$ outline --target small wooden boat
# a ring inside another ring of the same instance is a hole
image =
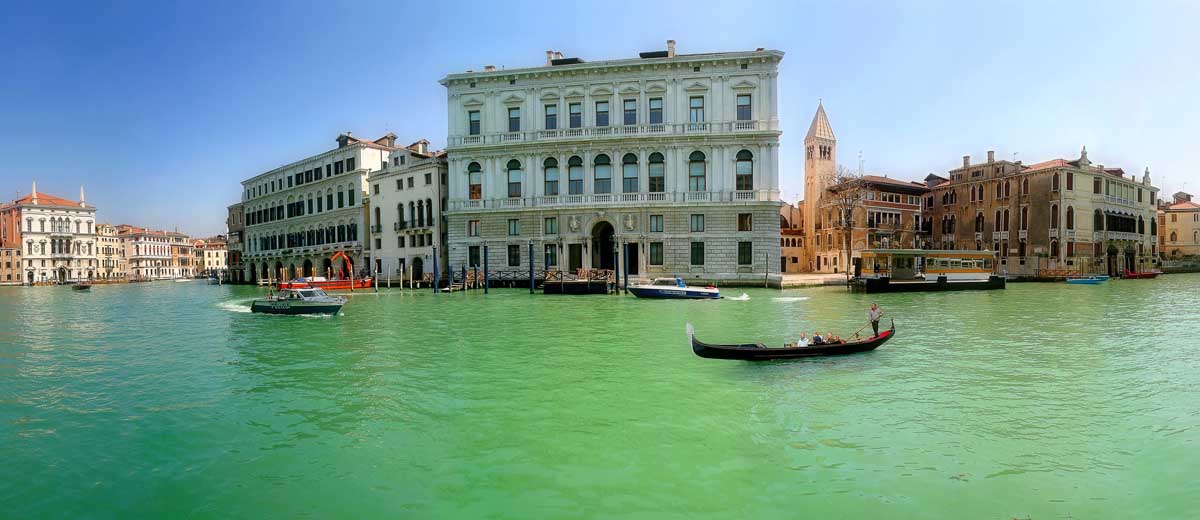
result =
[[[760,343],[734,344],[707,344],[696,339],[692,325],[687,325],[688,338],[694,353],[700,357],[714,359],[725,359],[755,361],[850,354],[874,350],[895,336],[894,319],[890,329],[882,332],[877,336],[832,344],[821,344],[798,347],[794,346],[768,347]]]
[[[346,302],[346,298],[330,296],[320,289],[314,288],[305,288],[303,289],[286,289],[277,294],[273,294],[264,299],[254,300],[251,307],[252,312],[259,313],[293,315],[310,314],[331,314],[336,315],[340,309]]]
[[[1087,277],[1078,277],[1068,278],[1065,280],[1067,284],[1077,284],[1097,285],[1103,283],[1106,279],[1094,276]]]
[[[672,278],[655,278],[648,284],[633,284],[628,287],[629,292],[640,298],[667,299],[713,299],[720,298],[719,288],[713,287],[688,287],[679,276]]]
[[[83,282],[72,285],[72,289],[76,291],[90,291],[92,284],[87,282]]]
[[[1142,271],[1141,272],[1125,269],[1122,274],[1122,278],[1127,279],[1154,279],[1162,272],[1158,270]]]

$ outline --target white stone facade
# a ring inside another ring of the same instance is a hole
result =
[[[628,248],[629,272],[640,278],[673,273],[696,279],[760,283],[767,278],[779,280],[779,210],[777,76],[782,52],[769,50],[675,56],[672,42],[667,52],[652,53],[643,58],[586,63],[557,59],[543,67],[452,74],[440,81],[448,90],[448,230],[451,267],[479,262],[483,244],[488,244],[492,269],[526,269],[531,242],[537,269],[613,268],[619,264],[608,254]]]
[[[421,141],[407,148],[392,153],[388,169],[372,172],[368,178],[371,230],[371,256],[374,272],[385,278],[399,279],[410,276],[418,280],[426,273],[432,272],[434,254],[441,270],[446,271],[447,251],[442,213],[445,205],[447,171],[445,155],[428,153],[425,147],[427,142]]]
[[[127,279],[136,281],[168,280],[189,277],[193,275],[190,256],[191,243],[189,237],[183,233],[153,230],[123,224],[115,227],[125,249]],[[187,253],[181,254],[184,249]]]
[[[331,257],[335,252],[343,252],[351,258],[355,272],[364,269],[365,245],[367,239],[365,199],[369,172],[384,168],[390,152],[394,150],[394,135],[390,134],[374,141],[361,140],[344,133],[338,139],[338,148],[282,166],[242,182],[242,206],[245,216],[244,238],[242,242],[243,279],[251,283],[261,279],[278,279],[285,270],[287,279],[299,274],[323,276],[345,269],[343,264],[332,266]]]
[[[73,201],[46,194],[38,194],[35,185],[30,196],[17,200],[3,208],[6,227],[15,225],[19,231],[13,238],[19,239],[20,244],[14,244],[22,249],[23,283],[70,282],[90,279],[96,277],[98,266],[97,258],[98,246],[95,225],[96,208],[84,203],[82,187],[80,201]]]

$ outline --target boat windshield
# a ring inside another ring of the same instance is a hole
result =
[[[302,297],[308,298],[318,296],[317,292],[313,290],[307,290],[303,291],[298,291],[298,294]]]

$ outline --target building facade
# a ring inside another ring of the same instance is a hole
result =
[[[228,268],[227,260],[228,254],[226,238],[222,236],[217,236],[193,241],[194,259],[193,263],[196,275],[208,277],[212,276],[225,278]]]
[[[548,51],[545,66],[452,74],[441,80],[448,93],[448,196],[447,227],[451,267],[482,265],[481,254],[488,249],[491,269],[525,270],[530,262],[539,268],[572,272],[585,268],[616,269],[618,251],[626,251],[629,274],[637,278],[676,274],[692,280],[745,281],[779,280],[780,263],[777,78],[782,52],[771,50],[684,55],[675,53],[673,40],[664,51],[642,53],[640,58],[589,63]]]
[[[1159,237],[1161,255],[1166,258],[1174,259],[1200,256],[1200,204],[1193,202],[1190,194],[1183,192],[1178,192],[1174,194],[1172,203],[1160,205],[1158,216],[1160,232]]]
[[[126,268],[127,264],[124,241],[118,233],[116,226],[102,223],[96,225],[97,238],[99,245],[98,257],[99,267],[97,271],[97,278],[104,280],[124,280],[126,276]]]
[[[989,151],[987,163],[971,164],[969,156],[964,157],[962,167],[949,171],[948,179],[932,187],[926,214],[931,223],[933,247],[941,249],[992,249],[1000,254],[999,271],[1013,275],[1036,276],[1040,273],[1060,271],[1117,274],[1123,269],[1149,269],[1155,264],[1158,228],[1155,203],[1158,189],[1152,186],[1148,169],[1140,181],[1125,174],[1122,169],[1093,165],[1084,147],[1078,160],[1055,159],[1031,165],[996,159]]]
[[[148,229],[124,224],[116,225],[118,236],[124,245],[126,253],[126,270],[127,278],[132,281],[147,281],[184,278],[192,276],[191,241],[189,237],[182,233]]]
[[[849,229],[839,226],[839,207],[831,201],[839,196],[829,187],[821,198],[821,205],[816,211],[812,248],[815,253],[815,271],[823,273],[843,273],[854,268],[863,249],[918,248],[923,242],[923,216],[922,207],[929,189],[922,183],[903,181],[875,175],[862,175],[855,189],[857,202],[852,211],[852,225]],[[846,244],[848,238],[851,246],[848,259]]]
[[[373,272],[387,278],[399,279],[409,276],[417,280],[433,270],[435,254],[440,271],[447,271],[447,243],[443,213],[446,203],[447,163],[445,153],[430,153],[427,140],[422,140],[391,153],[388,167],[371,173],[368,178],[370,214],[371,255]]]
[[[31,194],[0,207],[0,247],[23,249],[23,283],[60,283],[94,279],[98,268],[97,257],[98,246],[95,227],[96,208],[85,203],[83,188],[80,188],[80,201],[74,201],[38,192],[34,182]]]
[[[22,249],[16,248],[0,247],[0,285],[21,285],[24,278],[21,256]]]
[[[822,103],[820,101],[805,137],[804,195],[806,199],[799,204],[803,214],[803,233],[810,240],[800,256],[801,268],[804,272],[816,272],[822,270],[817,255],[820,243],[817,238],[819,229],[819,210],[825,206],[824,198],[828,188],[834,184],[836,173],[836,139]]]
[[[780,210],[780,236],[781,257],[780,264],[782,273],[800,273],[805,272],[807,250],[805,245],[806,239],[805,230],[804,208],[803,201],[794,204],[784,204]]]
[[[366,263],[366,203],[367,175],[386,166],[388,158],[395,146],[395,135],[390,133],[374,141],[358,139],[347,133],[339,136],[337,148],[297,161],[242,181],[242,207],[245,223],[242,253],[244,279],[252,283],[260,279],[290,278],[297,275],[330,275],[346,271],[346,264],[333,266],[332,256],[339,251],[351,258],[354,270],[361,270]]]
[[[227,207],[228,211],[226,223],[227,227],[227,235],[226,248],[227,254],[226,263],[227,269],[225,279],[231,283],[246,283],[242,259],[243,249],[243,241],[245,225],[245,213],[241,202]]]

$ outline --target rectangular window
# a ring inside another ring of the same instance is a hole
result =
[[[544,195],[551,196],[555,196],[559,194],[559,171],[557,165],[557,161],[551,166],[544,166]]]
[[[508,110],[508,132],[516,132],[520,131],[520,107],[510,107]]]
[[[628,99],[623,101],[623,125],[637,125],[636,111],[637,101],[633,99]]]
[[[377,249],[377,250],[382,248],[382,243],[380,238],[375,238],[375,249]]]
[[[520,219],[508,219],[508,236],[519,236],[520,233],[519,228]]]
[[[689,99],[689,121],[692,123],[697,123],[704,122],[704,98],[701,96],[694,96]]]
[[[544,220],[544,233],[551,235],[558,233],[557,217],[546,217]]]
[[[736,118],[740,121],[748,121],[752,119],[751,100],[751,95],[747,94],[741,94],[736,96]]]
[[[469,220],[467,228],[468,236],[471,237],[479,237],[479,220]]]
[[[397,180],[396,178],[396,190],[399,191],[404,189],[403,180],[402,178],[398,178]]]
[[[334,164],[334,175],[342,174],[345,170],[344,169],[344,161],[336,161]]]
[[[594,193],[599,194],[606,194],[611,193],[611,181],[612,173],[610,164],[596,164],[593,169],[594,181]]]
[[[339,208],[343,208],[345,207],[344,192],[340,191],[338,192],[337,193],[337,207]]]
[[[293,179],[290,175],[287,180],[287,184],[288,188],[294,187],[293,186]]]
[[[480,112],[476,110],[468,111],[469,135],[480,135],[481,126]]]
[[[557,104],[549,104],[545,106],[545,129],[552,130],[557,128]]]
[[[663,232],[664,222],[663,215],[650,215],[649,227],[651,232]]]
[[[327,178],[332,176],[332,164],[326,164],[325,167],[325,177]]]
[[[546,266],[558,266],[557,252],[557,248],[555,244],[544,244],[544,262]]]
[[[378,184],[374,184],[373,187],[373,194],[378,195],[379,193],[379,186]]]
[[[426,186],[433,184],[432,183],[432,173],[425,173],[424,176],[424,182]]]
[[[404,248],[405,246],[405,240],[404,236],[398,236],[397,239],[397,247],[400,248]]]
[[[649,245],[649,265],[663,265],[664,248],[662,242],[651,242]]]
[[[663,102],[662,98],[651,98],[649,101],[649,124],[663,124]]]
[[[738,231],[745,232],[752,231],[752,213],[739,213],[737,223]]]
[[[690,217],[690,232],[704,232],[705,228],[704,214],[692,214]]]
[[[704,265],[704,242],[691,242],[690,247],[690,264],[693,265],[700,266]]]
[[[607,127],[609,124],[609,102],[605,101],[599,101],[595,103],[596,112],[595,117],[595,125],[598,127]]]
[[[356,168],[356,159],[352,157],[345,159],[345,168],[347,172],[354,171]]]
[[[568,183],[568,191],[570,195],[578,195],[583,193],[583,166],[578,164],[570,164],[568,167],[569,182]]]
[[[507,265],[511,267],[518,267],[521,265],[520,260],[520,245],[512,244],[507,246]]]
[[[480,258],[480,246],[468,246],[468,263],[472,266],[477,266],[481,265]]]
[[[582,125],[582,108],[581,103],[569,103],[569,128],[580,128]]]
[[[738,250],[737,255],[738,261],[738,265],[752,265],[752,242],[744,241],[742,242],[738,242]]]
[[[334,206],[333,199],[333,194],[329,192],[326,196],[326,205],[325,203],[326,210],[332,210]]]

